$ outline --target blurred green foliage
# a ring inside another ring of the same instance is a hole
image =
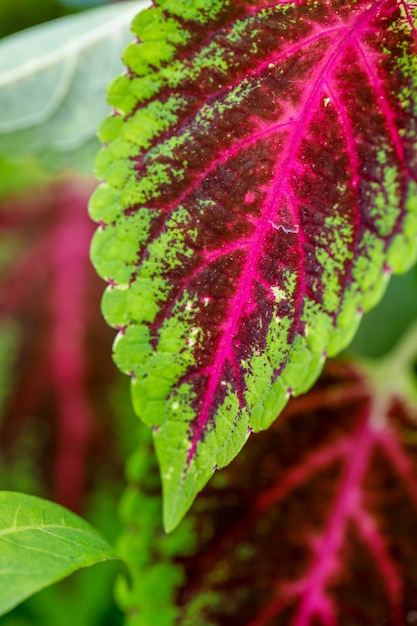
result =
[[[90,569],[81,570],[69,578],[35,595],[8,614],[0,618],[0,626],[109,626],[120,626],[123,622],[123,615],[114,603],[112,589],[116,573],[121,571],[121,563],[109,562]],[[54,19],[86,9],[106,4],[107,0],[13,0],[0,0],[0,38]],[[8,459],[0,455],[1,487],[39,495],[45,495],[41,476],[38,469],[39,445],[42,438],[36,418],[27,423],[28,428],[21,434]],[[32,189],[35,194],[36,189],[60,177],[60,173],[50,174],[35,158],[10,161],[0,156],[0,199],[8,198]],[[85,515],[112,544],[121,531],[121,526],[115,513],[122,485],[109,483],[108,476],[103,476],[101,485],[89,494]],[[10,349],[10,342],[16,338],[3,323],[0,345],[0,374],[3,384],[0,390],[0,399],[10,391],[9,377],[4,375],[6,366],[10,373],[11,357],[15,354]],[[137,423],[131,412],[126,410],[119,426],[121,430],[132,427],[131,420]],[[134,443],[121,435],[120,460],[128,454],[123,444],[127,442]],[[118,402],[121,396],[127,397],[124,405],[128,406],[128,388],[118,392]]]
[[[73,13],[78,11],[106,4],[111,0],[12,0],[0,0],[0,38],[29,27]]]
[[[44,168],[34,159],[25,159],[13,161],[7,161],[0,154],[0,200],[9,196],[20,193],[27,189],[46,184],[51,178],[50,174],[46,172]]]
[[[356,353],[371,358],[380,358],[392,350],[401,337],[417,318],[417,266],[416,266],[404,275],[394,275],[391,279],[384,297],[378,306],[364,316],[358,331],[353,341],[347,350],[348,354]]]
[[[74,12],[58,0],[15,0],[11,2],[8,0],[0,0],[0,37],[4,37],[10,34],[65,15]]]

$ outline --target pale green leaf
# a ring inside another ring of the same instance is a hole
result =
[[[97,531],[81,518],[56,504],[33,496],[12,492],[2,491],[0,495],[0,616],[34,593],[79,569],[107,560],[117,558],[117,555]]]
[[[0,320],[0,423],[2,417],[4,406],[10,392],[12,375],[12,368],[16,356],[18,340],[18,334],[17,329],[11,320]],[[2,262],[2,254],[0,251],[0,269]]]
[[[122,71],[120,59],[124,46],[131,40],[130,25],[133,15],[151,3],[147,0],[140,0],[133,2],[125,2],[88,11],[49,22],[3,39],[0,43],[0,153],[9,157],[17,157],[39,155],[46,164],[58,168],[70,165],[92,172],[93,159],[97,150],[96,131],[99,122],[108,112],[106,101],[106,88],[111,78]]]

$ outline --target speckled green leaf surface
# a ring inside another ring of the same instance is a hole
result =
[[[18,493],[3,491],[0,495],[0,616],[8,611],[20,602],[34,593],[79,569],[106,560],[117,558],[116,554],[96,530],[76,515],[56,504],[36,497]]]
[[[380,299],[391,273],[404,271],[414,260],[417,245],[416,4],[402,0],[359,0],[355,2],[295,0],[291,2],[161,0],[135,19],[133,29],[139,41],[128,47],[123,58],[129,70],[112,84],[109,97],[115,113],[101,125],[100,137],[105,146],[97,158],[97,176],[103,181],[91,200],[91,215],[99,224],[91,254],[100,275],[109,283],[103,302],[104,317],[119,331],[114,348],[116,364],[132,378],[133,401],[137,414],[152,428],[163,479],[165,528],[173,528],[215,470],[231,462],[252,432],[268,428],[291,396],[307,391],[317,377],[328,354],[334,355],[349,343],[362,315]]]

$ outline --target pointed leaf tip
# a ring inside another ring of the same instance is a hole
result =
[[[92,214],[101,225],[93,242],[93,260],[100,275],[110,283],[103,301],[104,316],[119,331],[114,354],[120,369],[131,376],[133,400],[137,414],[152,427],[163,480],[166,527],[172,528],[216,469],[225,466],[236,456],[251,432],[267,428],[284,407],[289,397],[307,391],[319,374],[327,354],[334,355],[349,343],[363,314],[380,299],[392,271],[404,271],[416,256],[417,213],[415,200],[417,171],[416,132],[417,89],[415,9],[412,1],[302,2],[223,2],[163,1],[152,7],[134,26],[139,41],[125,51],[129,72],[115,81],[108,96],[118,115],[102,125],[101,138],[106,145],[97,158],[97,176],[106,181],[91,199]]]
[[[114,551],[92,526],[73,513],[56,504],[37,497],[19,493],[3,491],[0,496],[0,615],[4,614],[28,597],[47,586],[65,577],[79,569],[107,560],[119,558]]]
[[[269,432],[253,437],[236,460],[216,476],[199,497],[189,517],[195,528],[196,548],[181,561],[185,573],[183,586],[177,598],[178,623],[307,626],[327,625],[372,626],[384,623],[399,626],[412,622],[417,594],[417,456],[416,389],[414,376],[412,393],[409,385],[410,357],[417,354],[416,328],[385,362],[361,367],[333,360],[327,366],[317,385],[302,398],[293,400]],[[366,599],[364,603],[364,579],[366,583]]]

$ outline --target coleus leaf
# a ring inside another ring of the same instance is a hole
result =
[[[118,557],[114,551],[92,526],[76,515],[56,504],[36,497],[18,493],[2,491],[0,495],[0,582],[0,615],[4,614],[23,600],[41,589],[61,579],[80,568]]]
[[[317,386],[305,396],[290,403],[282,416],[268,432],[251,439],[242,454],[203,491],[193,510],[199,547],[194,556],[182,560],[187,579],[178,599],[181,608],[179,623],[261,626],[363,626],[412,624],[416,621],[417,573],[417,545],[415,539],[417,524],[417,382],[393,357],[374,369],[330,362]],[[416,355],[417,337],[414,330],[412,347]]]
[[[58,19],[23,31],[6,38],[0,42],[0,108],[2,112],[0,123],[0,153],[9,157],[17,157],[38,155],[46,165],[55,169],[71,166],[92,173],[93,158],[97,150],[96,127],[108,110],[103,93],[109,81],[120,69],[119,50],[130,41],[129,25],[132,18],[139,9],[150,5],[147,0],[133,2],[125,2]]]
[[[4,368],[11,367],[7,379],[0,384],[0,399],[5,392],[0,438],[2,457],[11,462],[16,441],[35,423],[37,433],[43,433],[38,439],[36,466],[42,465],[46,493],[65,506],[79,512],[83,511],[87,486],[93,478],[91,458],[103,457],[108,448],[103,448],[103,425],[112,418],[103,390],[109,388],[114,381],[110,359],[103,359],[103,346],[107,345],[110,352],[111,339],[107,334],[108,329],[99,314],[100,282],[89,261],[89,246],[94,227],[87,215],[88,199],[95,185],[94,180],[72,179],[58,182],[2,201],[0,205],[0,376],[4,358]],[[3,475],[1,487],[16,490],[15,476]],[[7,343],[1,337],[1,333],[8,331]],[[2,342],[6,351],[3,357]]]
[[[416,170],[416,56],[415,4],[405,0],[293,2],[192,2],[163,0],[137,17],[132,28],[140,41],[127,48],[124,59],[129,71],[114,82],[108,99],[116,111],[101,126],[101,139],[106,145],[97,159],[97,175],[105,181],[92,197],[91,214],[100,225],[93,242],[92,257],[100,275],[110,283],[103,301],[104,316],[118,331],[114,357],[121,370],[131,375],[134,406],[139,416],[152,427],[162,473],[165,528],[173,528],[217,467],[225,466],[239,451],[252,431],[266,429],[282,410],[289,397],[306,391],[317,377],[327,354],[334,355],[350,341],[363,311],[377,303],[392,271],[404,271],[415,257],[417,225]]]

